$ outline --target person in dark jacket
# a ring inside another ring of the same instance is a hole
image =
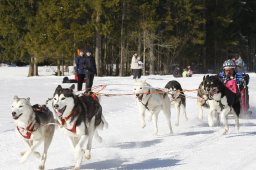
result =
[[[87,49],[86,51],[85,49],[85,76],[87,80],[86,85],[86,93],[90,92],[91,90],[92,84],[93,86],[94,75],[97,75],[97,71],[96,67],[95,58],[92,54],[91,50]]]
[[[80,91],[82,90],[82,86],[85,76],[86,71],[85,66],[85,61],[84,50],[80,50],[78,53],[80,54],[75,58],[75,74],[76,74],[78,78],[77,83],[77,90]]]

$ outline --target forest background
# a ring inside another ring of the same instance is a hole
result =
[[[17,65],[31,65],[27,76],[38,76],[38,65],[58,65],[57,75],[64,73],[64,66],[72,65],[77,49],[90,48],[95,56],[98,76],[125,76],[130,74],[130,64],[132,55],[137,52],[143,59],[145,66],[143,71],[144,75],[149,74],[170,74],[175,66],[185,67],[190,64],[196,73],[215,72],[221,68],[223,61],[232,55],[241,56],[247,65],[248,71],[255,71],[256,65],[256,1],[252,0],[0,0],[0,63],[13,63]]]

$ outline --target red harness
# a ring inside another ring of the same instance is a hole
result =
[[[32,132],[36,131],[34,129],[34,125],[32,125],[32,121],[27,128],[20,128],[17,126],[17,129],[21,136],[22,135],[24,138],[29,139],[30,139]],[[27,131],[25,135],[20,131],[22,130],[20,129],[25,130]]]
[[[71,113],[71,114],[64,118],[60,118],[60,122],[61,126],[64,126],[66,124],[67,120],[71,118],[75,113],[75,111],[74,111],[72,112]],[[67,129],[69,131],[73,132],[71,133],[76,133],[76,121],[71,129],[64,128]]]

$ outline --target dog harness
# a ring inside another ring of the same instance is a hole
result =
[[[71,118],[75,113],[75,111],[74,109],[71,113],[71,114],[64,118],[60,118],[60,120],[58,119],[59,122],[62,128],[65,124],[66,124],[67,120]],[[66,130],[73,132],[71,133],[76,133],[76,121],[71,129],[69,129],[65,127],[65,129],[68,129]]]
[[[139,99],[139,101],[142,105],[144,105],[145,108],[148,110],[150,109],[148,108],[148,102],[149,102],[149,100],[151,98],[152,95],[151,94],[147,101],[146,104],[143,103],[142,100],[143,99],[143,96],[142,97],[141,99]],[[150,89],[146,95],[149,95],[150,94]],[[144,95],[144,94],[143,95]]]
[[[31,122],[27,128],[18,127],[17,125],[17,129],[21,136],[22,136],[26,139],[30,139],[31,138],[31,134],[39,128],[34,129],[35,126],[34,126],[36,123]],[[25,134],[23,133],[25,130],[26,133]]]

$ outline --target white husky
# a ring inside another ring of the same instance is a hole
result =
[[[169,130],[171,134],[173,133],[171,123],[170,100],[167,94],[160,90],[158,90],[152,87],[145,81],[138,80],[137,82],[136,80],[134,87],[134,91],[139,109],[139,113],[141,117],[141,127],[144,128],[146,124],[145,123],[145,111],[147,110],[151,114],[151,118],[153,118],[153,122],[155,130],[154,129],[154,134],[157,135],[158,133],[158,125],[157,127],[158,115],[161,110],[162,110],[166,118],[168,124]]]
[[[26,161],[30,154],[32,154],[39,158],[41,157],[41,162],[39,168],[40,169],[44,169],[47,156],[47,152],[49,147],[51,143],[55,128],[51,123],[54,123],[54,118],[52,113],[45,105],[41,106],[37,105],[31,106],[29,98],[20,98],[16,96],[14,96],[14,100],[13,101],[11,111],[12,109],[12,116],[16,125],[16,130],[18,134],[25,142],[28,146],[29,147],[27,151],[21,153],[22,157],[20,161],[22,163]],[[43,140],[44,142],[44,150],[42,156],[39,155],[41,154],[37,152],[36,153],[35,149]]]

